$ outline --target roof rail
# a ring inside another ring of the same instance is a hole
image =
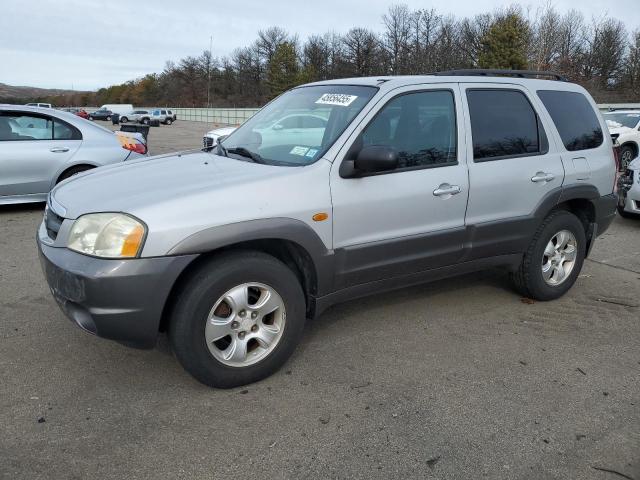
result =
[[[442,71],[431,73],[431,75],[442,76],[507,76],[523,78],[532,77],[552,77],[554,80],[567,82],[569,80],[562,75],[554,72],[545,71],[525,70],[493,69],[459,69],[457,70]]]

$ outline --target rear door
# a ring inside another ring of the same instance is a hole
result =
[[[564,176],[562,160],[553,140],[547,134],[550,130],[548,117],[535,97],[523,86],[512,84],[469,83],[460,85],[465,105],[470,188],[468,205],[465,222],[470,229],[471,252],[470,259],[522,252],[536,227],[535,211],[545,201],[553,202],[559,195]]]
[[[82,143],[81,133],[73,126],[51,116],[26,112],[5,112],[0,113],[0,173],[0,196],[37,194],[48,193],[54,174],[71,159]]]
[[[333,164],[331,174],[331,189],[333,208],[334,248],[336,255],[336,284],[337,288],[413,273],[456,263],[463,253],[464,219],[468,193],[468,180],[465,155],[463,126],[459,114],[461,106],[457,87],[454,83],[405,87],[392,91],[382,99],[353,134]],[[400,161],[398,169],[357,178],[342,178],[339,167],[366,145],[380,145],[392,147],[398,153]]]

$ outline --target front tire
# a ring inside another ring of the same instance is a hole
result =
[[[634,150],[630,146],[626,145],[620,149],[620,167],[623,172],[628,168],[629,163],[634,159]]]
[[[171,120],[173,119],[168,118],[167,120],[166,118],[165,124],[167,125],[171,125],[173,121]]]
[[[149,122],[150,124],[149,118],[143,118],[141,121],[142,124],[145,125],[149,125]]]
[[[537,230],[525,254],[518,270],[511,275],[516,288],[522,295],[534,299],[544,301],[556,299],[562,296],[572,287],[580,272],[584,261],[586,250],[586,236],[584,227],[579,219],[573,214],[567,211],[560,210],[551,213],[542,223]]]
[[[256,251],[223,253],[198,267],[182,288],[171,314],[169,332],[171,345],[182,366],[199,381],[211,387],[230,388],[258,381],[269,376],[279,369],[292,354],[302,335],[305,322],[305,302],[303,290],[295,274],[284,264],[272,256]]]
[[[106,121],[111,121],[111,117],[112,118],[110,115],[106,117]]]
[[[119,123],[126,123],[128,122],[128,118],[125,116],[126,117],[121,117],[119,121],[121,122]]]

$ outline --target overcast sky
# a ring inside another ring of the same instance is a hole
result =
[[[95,89],[136,78],[152,72],[160,72],[167,60],[177,60],[188,55],[197,55],[209,48],[209,37],[213,35],[213,56],[223,56],[254,41],[257,31],[273,25],[279,25],[303,39],[312,34],[334,30],[341,33],[354,26],[362,26],[378,31],[382,29],[381,16],[392,3],[406,3],[412,9],[433,7],[441,13],[470,16],[517,2],[489,0],[407,0],[398,2],[386,0],[325,0],[319,1],[297,0],[229,0],[225,1],[181,0],[0,0],[0,83],[56,88]],[[607,14],[623,20],[629,30],[640,28],[640,10],[638,0],[618,0],[612,3],[601,0],[557,0],[551,3],[562,13],[572,8],[580,9],[587,20]],[[540,3],[533,0],[521,4],[534,12]]]

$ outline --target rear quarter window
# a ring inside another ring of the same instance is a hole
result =
[[[539,90],[537,93],[551,117],[558,131],[565,148],[569,151],[575,151],[591,149],[599,147],[604,141],[602,129],[596,113],[588,100],[582,93],[576,92],[545,90]]]

